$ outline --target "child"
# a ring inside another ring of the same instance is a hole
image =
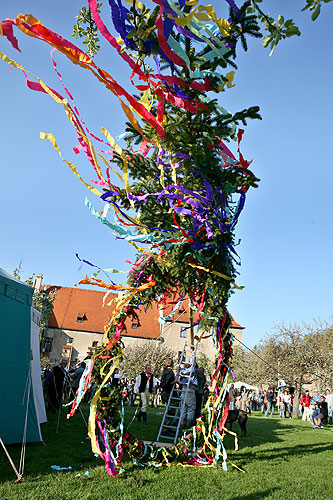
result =
[[[238,410],[240,410],[242,406],[241,396],[239,396],[236,398],[235,405]]]

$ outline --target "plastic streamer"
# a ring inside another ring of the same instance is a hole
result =
[[[77,255],[79,259],[98,270],[90,278],[86,277],[79,282],[122,293],[108,303],[115,303],[114,313],[105,329],[102,348],[98,348],[85,370],[68,417],[74,415],[86,391],[94,386],[95,392],[90,404],[89,429],[92,451],[104,461],[106,473],[114,477],[123,471],[121,464],[125,449],[137,466],[221,467],[226,472],[228,463],[241,470],[228,460],[223,440],[226,432],[235,437],[235,450],[238,446],[237,435],[225,428],[229,407],[227,385],[230,374],[234,377],[231,365],[232,336],[230,332],[231,316],[227,309],[227,302],[234,289],[243,289],[235,283],[237,258],[234,230],[244,206],[248,189],[256,185],[256,179],[239,149],[243,133],[230,113],[207,94],[233,88],[234,74],[230,62],[239,38],[245,31],[245,10],[236,6],[235,0],[225,0],[229,13],[229,19],[218,18],[213,7],[201,5],[199,0],[152,0],[156,7],[152,13],[139,0],[109,0],[110,14],[116,37],[109,31],[98,12],[96,0],[88,0],[91,13],[100,34],[129,66],[131,83],[140,94],[139,99],[123,88],[106,70],[99,66],[81,49],[44,25],[33,16],[20,14],[14,19],[7,19],[0,24],[0,32],[16,50],[20,50],[13,28],[52,47],[52,63],[67,98],[0,51],[0,59],[24,73],[28,89],[46,94],[62,106],[69,121],[76,131],[78,143],[73,146],[75,154],[83,153],[92,167],[96,178],[88,182],[82,178],[74,164],[64,159],[53,134],[41,132],[41,138],[49,140],[62,159],[85,186],[106,204],[100,213],[86,197],[84,203],[93,215],[119,238],[126,240],[137,250],[138,255],[129,272],[126,284],[107,283],[97,277],[100,272],[119,272],[113,268],[104,269]],[[196,312],[197,340],[211,336],[216,349],[215,370],[211,380],[209,397],[201,418],[183,432],[175,446],[168,449],[145,444],[124,429],[124,407],[120,390],[109,382],[123,355],[122,335],[127,317],[135,316],[140,306],[157,304],[159,311],[171,307],[171,313],[159,319],[161,323],[171,320],[185,298],[189,298],[189,306]],[[120,136],[127,141],[126,149],[120,146],[105,127],[101,127],[101,137],[91,133],[82,118],[55,60],[56,53],[61,53],[79,68],[87,70],[118,99],[121,107],[130,124],[130,131]],[[226,144],[230,139],[237,141],[237,155],[233,154]],[[107,146],[104,152],[94,146],[94,140]],[[115,217],[111,222],[108,217],[111,211]],[[158,71],[149,66],[152,60]],[[107,293],[102,304],[107,305]]]

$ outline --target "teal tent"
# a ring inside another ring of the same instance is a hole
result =
[[[40,313],[32,308],[32,302],[33,288],[18,280],[0,268],[0,338],[1,344],[0,359],[1,400],[0,423],[0,437],[5,444],[41,441],[40,423],[46,419],[44,402],[42,398],[42,388],[41,384],[38,334],[38,328],[37,324]]]

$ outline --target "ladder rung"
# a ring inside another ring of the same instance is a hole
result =
[[[158,439],[163,438],[171,441],[176,442],[178,435],[181,430],[180,423],[183,414],[184,406],[184,394],[188,393],[189,389],[192,372],[196,359],[197,345],[189,344],[185,343],[182,353],[178,361],[177,378],[181,375],[187,377],[187,382],[182,385],[183,389],[173,389],[165,408],[164,416],[159,430]],[[191,369],[186,370],[187,375],[183,375],[181,372],[185,367],[185,363]],[[177,410],[175,415],[169,414],[169,409],[173,409]],[[162,430],[169,435],[161,434]],[[171,424],[177,424],[175,425],[169,425]]]

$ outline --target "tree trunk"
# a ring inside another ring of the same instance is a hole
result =
[[[299,382],[297,381],[295,385],[294,398],[293,405],[292,418],[298,418],[299,402],[300,402],[301,392],[301,382]]]
[[[190,327],[190,341],[191,345],[194,345],[194,336],[193,319],[193,311],[191,307],[189,311]],[[193,347],[192,350],[194,349]]]

